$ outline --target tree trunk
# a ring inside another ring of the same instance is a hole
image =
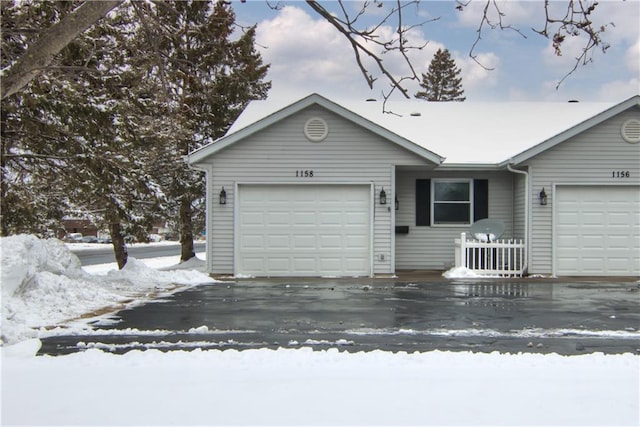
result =
[[[1,168],[0,173],[0,236],[5,236],[9,235],[8,223],[6,218],[6,214],[8,210],[8,205],[6,202],[6,198],[8,191],[7,177],[5,176],[6,170],[5,144],[6,140],[6,124],[8,119],[6,109],[2,109],[0,112],[1,117],[0,124],[0,164]]]
[[[120,220],[113,218],[109,222],[109,229],[112,241],[115,256],[119,269],[121,269],[126,265],[128,258],[128,254],[124,238],[122,234]]]
[[[109,1],[86,1],[60,21],[42,33],[36,42],[30,45],[2,79],[1,85],[2,89],[1,98],[3,99],[17,92],[45,69],[50,64],[54,57],[58,53],[80,34],[103,17],[112,9],[120,4],[123,0],[111,0]]]
[[[180,232],[181,254],[180,262],[183,262],[195,257],[193,238],[192,211],[191,201],[188,197],[183,197],[180,206]]]

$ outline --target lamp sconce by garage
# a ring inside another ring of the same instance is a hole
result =
[[[396,211],[399,210],[399,202],[397,196],[395,198],[395,209]]]
[[[227,196],[224,188],[223,186],[219,194],[219,204],[221,205],[225,205],[227,202]]]
[[[387,203],[386,193],[384,190],[384,188],[382,188],[379,195],[379,201],[380,205],[386,205]]]
[[[544,188],[540,191],[539,196],[540,205],[544,206],[547,205],[548,201],[548,197],[546,193]]]

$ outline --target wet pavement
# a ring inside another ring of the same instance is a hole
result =
[[[79,335],[56,335],[43,339],[42,354],[63,354],[94,348],[120,353],[136,349],[231,349],[311,347],[315,349],[337,348],[344,351],[370,351],[376,349],[407,352],[436,350],[516,353],[520,352],[574,354],[601,352],[610,354],[630,352],[640,355],[640,284],[636,282],[555,282],[520,280],[495,280],[419,282],[362,279],[330,280],[261,281],[257,279],[195,287],[149,303],[124,310],[93,322],[92,329]]]

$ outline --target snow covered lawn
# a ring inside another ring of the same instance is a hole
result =
[[[133,351],[120,356],[93,350],[62,357],[30,357],[38,342],[25,342],[22,349],[5,348],[3,352],[3,424],[57,425],[240,425],[615,425],[639,425],[638,357],[629,354],[610,356],[596,354],[570,357],[532,354],[513,355],[436,352],[408,354],[377,351],[352,354],[335,350],[316,352],[309,349],[290,350],[206,351],[183,352]]]
[[[631,354],[615,355],[593,354],[577,356],[456,352],[398,353],[382,352],[350,353],[331,350],[315,352],[309,349],[178,351],[163,353],[156,350],[132,351],[120,356],[94,349],[66,356],[34,357],[40,345],[40,326],[86,327],[79,320],[67,320],[101,307],[172,291],[176,282],[188,287],[201,282],[212,283],[207,275],[191,270],[158,271],[134,260],[122,271],[88,273],[80,267],[77,258],[59,241],[41,241],[29,235],[1,238],[2,248],[2,377],[1,425],[396,425],[640,425],[640,356]]]
[[[207,275],[193,269],[197,266],[192,261],[160,272],[159,267],[166,267],[176,262],[176,257],[164,257],[164,266],[152,259],[141,261],[131,258],[123,270],[118,271],[115,264],[93,266],[89,269],[83,269],[77,256],[62,242],[56,239],[42,240],[30,235],[17,235],[0,239],[2,292],[2,333],[0,343],[10,344],[22,340],[39,336],[39,329],[61,324],[71,326],[71,321],[85,314],[111,307],[115,309],[130,301],[141,301],[173,291],[177,288],[215,282]]]

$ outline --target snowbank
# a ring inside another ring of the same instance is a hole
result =
[[[443,276],[448,279],[467,278],[486,278],[492,276],[481,275],[465,267],[455,267],[443,272]]]
[[[517,425],[639,425],[639,357],[630,354],[620,355],[588,354],[583,356],[478,354],[463,352],[395,353],[387,352],[349,353],[336,350],[314,351],[310,349],[276,350],[177,351],[165,353],[155,350],[129,352],[123,355],[115,355],[93,349],[67,356],[28,357],[37,349],[37,342],[25,342],[17,349],[3,348],[3,423],[27,425]]]
[[[178,285],[189,285],[214,282],[208,275],[196,271],[180,269],[168,271],[160,271],[148,267],[131,257],[123,270],[113,270],[104,275],[92,275],[83,270],[79,260],[64,243],[56,239],[41,240],[31,235],[18,235],[0,238],[0,258],[2,297],[2,331],[0,343],[11,343],[38,336],[38,328],[51,326],[99,309],[110,307],[131,299],[143,299],[150,294],[167,291]]]

